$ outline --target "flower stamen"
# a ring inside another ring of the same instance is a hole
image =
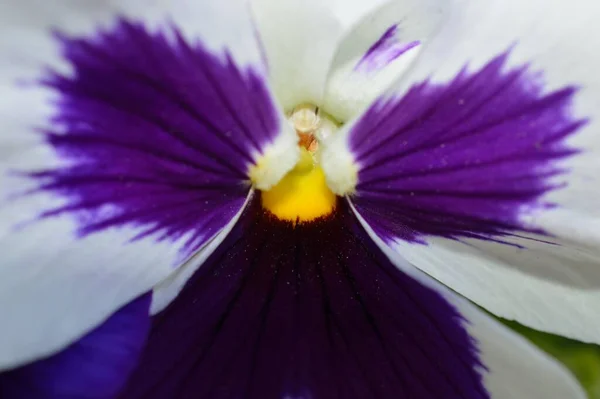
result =
[[[309,104],[304,104],[294,108],[290,120],[299,137],[299,145],[314,154],[318,149],[318,142],[316,138],[316,134],[321,126],[321,119],[319,113],[319,108]]]

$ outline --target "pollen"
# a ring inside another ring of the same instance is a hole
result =
[[[311,221],[329,214],[334,210],[337,202],[336,195],[327,187],[325,176],[323,171],[314,160],[313,154],[307,148],[301,148],[301,158],[293,170],[286,175],[278,184],[269,190],[262,192],[262,206],[269,211],[279,219],[294,222],[304,222]]]

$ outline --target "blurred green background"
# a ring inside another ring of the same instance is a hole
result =
[[[600,346],[582,343],[554,335],[533,330],[511,321],[500,320],[505,324],[511,328],[524,336],[539,347],[557,359],[570,369],[586,390],[591,399],[600,399]]]

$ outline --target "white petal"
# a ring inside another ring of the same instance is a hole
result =
[[[258,30],[265,50],[273,89],[284,110],[291,111],[294,107],[303,103],[322,104],[326,80],[336,51],[346,31],[351,27],[382,0],[368,2],[329,0],[324,1],[314,0],[253,0],[252,5]]]
[[[263,66],[247,5],[243,0],[169,2],[133,0],[127,1],[64,0],[49,2],[42,0],[0,2],[0,120],[0,185],[3,199],[0,208],[0,252],[3,256],[0,271],[0,318],[2,322],[2,338],[0,342],[0,368],[9,368],[58,351],[100,323],[115,310],[167,277],[183,259],[180,250],[187,237],[181,237],[174,242],[164,241],[158,242],[154,236],[130,242],[142,227],[109,229],[82,237],[77,237],[78,220],[71,215],[64,214],[31,222],[43,211],[64,203],[55,196],[43,194],[5,199],[9,195],[32,188],[32,182],[7,172],[50,168],[59,161],[39,134],[33,134],[33,127],[44,126],[52,110],[49,103],[50,93],[44,89],[32,87],[31,80],[39,78],[44,66],[51,66],[68,74],[71,68],[60,56],[49,29],[58,28],[66,34],[83,35],[95,32],[100,25],[107,26],[119,15],[145,21],[147,26],[172,21],[187,39],[200,40],[210,49],[221,50],[226,47],[240,66],[252,64],[258,73]],[[29,83],[26,88],[17,84],[19,79]]]
[[[302,103],[320,104],[327,72],[342,30],[341,26],[323,2],[315,0],[254,0],[252,4],[256,22],[266,54],[272,88],[282,107],[287,111]]]
[[[447,11],[445,2],[434,0],[411,0],[399,2],[387,2],[373,11],[346,33],[334,58],[327,82],[324,103],[324,109],[341,121],[347,121],[356,116],[388,88],[412,65],[420,50],[436,33]],[[394,33],[386,46],[375,46],[387,34],[393,29]],[[375,50],[372,54],[368,52],[372,49]]]
[[[443,294],[445,298],[457,308],[467,321],[466,329],[476,342],[480,353],[480,359],[487,370],[481,370],[485,385],[492,398],[505,399],[542,399],[587,398],[579,384],[566,368],[525,339],[501,324],[467,301],[415,268],[408,260],[381,240],[359,214],[354,210],[360,222],[373,240],[397,267],[421,283]]]
[[[428,245],[397,243],[396,250],[410,262],[436,279],[495,314],[509,319],[513,319],[537,329],[551,332],[583,341],[598,342],[600,338],[600,321],[596,314],[600,301],[600,290],[595,286],[600,276],[599,257],[574,246],[555,246],[533,242],[523,242],[530,248],[522,249],[471,240],[466,244],[444,239],[430,239]]]
[[[390,2],[387,0],[374,0],[370,1],[354,0],[326,0],[323,3],[330,11],[341,26],[346,30],[346,34],[355,27],[359,23],[385,4]]]
[[[565,367],[525,339],[493,319],[471,304],[461,299],[451,300],[468,321],[467,329],[478,343],[482,362],[488,368],[484,375],[484,383],[492,398],[505,399],[560,399],[564,398],[583,399],[587,397],[580,385]]]

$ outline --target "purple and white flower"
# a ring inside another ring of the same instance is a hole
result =
[[[595,313],[600,300],[600,212],[597,206],[600,140],[596,119],[600,105],[600,36],[595,34],[600,5],[588,0],[376,0],[180,0],[23,0],[0,2],[0,191],[0,397],[33,399],[292,398],[529,398],[584,398],[583,390],[562,366],[471,303],[534,328],[589,342],[600,343],[600,320]]]

